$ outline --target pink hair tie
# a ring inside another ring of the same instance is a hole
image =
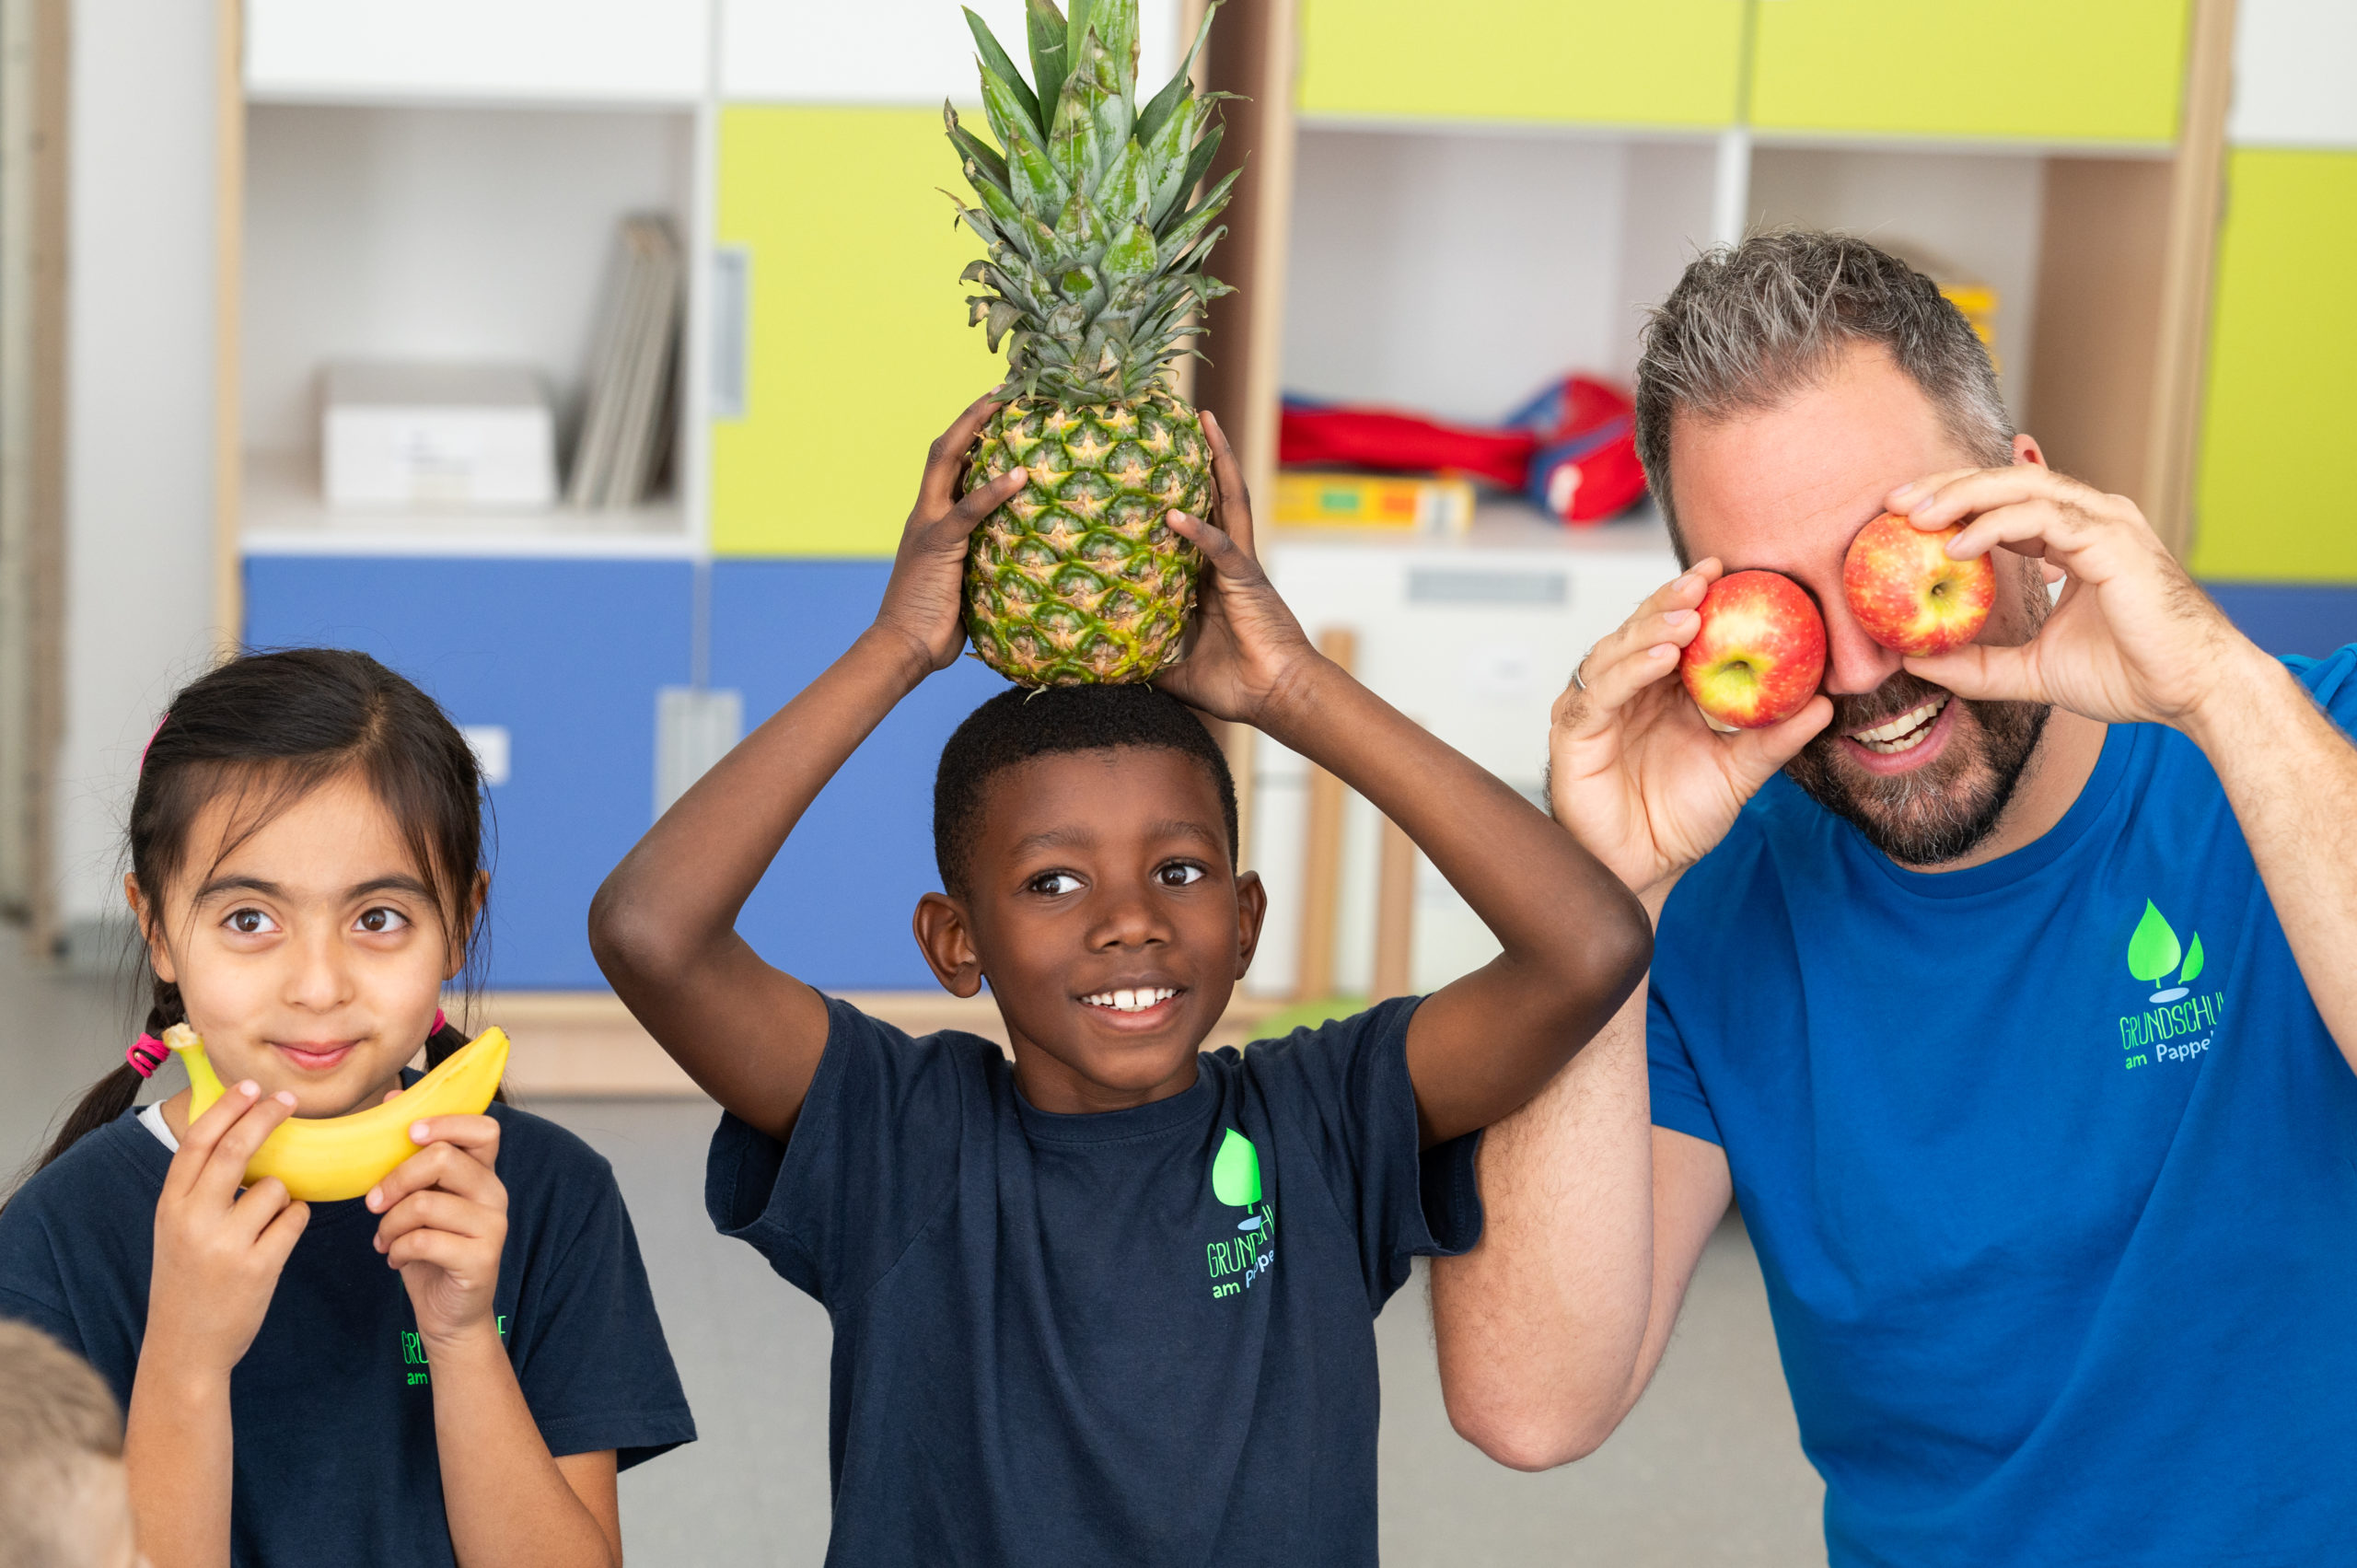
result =
[[[446,1013],[438,1007],[429,1028],[429,1038],[433,1035],[437,1034],[446,1027],[447,1019]]]
[[[144,775],[148,755],[162,728],[168,724],[170,716],[168,710],[158,722],[142,750],[138,769],[139,774]]]
[[[153,1035],[144,1033],[126,1051],[126,1062],[143,1079],[150,1077],[168,1056],[168,1049]]]

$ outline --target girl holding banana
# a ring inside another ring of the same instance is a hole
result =
[[[157,1568],[336,1564],[618,1565],[617,1470],[694,1436],[628,1218],[607,1163],[555,1125],[485,1098],[497,1073],[445,1022],[437,998],[466,971],[483,926],[482,779],[468,743],[431,699],[366,655],[308,648],[233,659],[180,692],[147,749],[132,808],[126,893],[145,945],[155,991],[145,1035],[79,1105],[40,1168],[0,1213],[0,1314],[41,1327],[96,1365],[129,1409],[125,1452],[142,1546]],[[208,1091],[133,1109],[168,1034]],[[403,1068],[424,1044],[429,1067],[473,1052],[422,1081]],[[378,1122],[407,1123],[387,1155]],[[198,1068],[193,1035],[222,1081]]]

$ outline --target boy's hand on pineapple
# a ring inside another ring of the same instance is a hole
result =
[[[966,642],[962,614],[962,582],[970,536],[981,520],[1021,491],[1028,479],[1025,470],[1016,468],[959,498],[960,469],[978,435],[999,406],[996,389],[970,405],[929,450],[918,500],[908,519],[874,628],[905,643],[919,679],[952,664]]]
[[[1169,526],[1202,550],[1206,564],[1198,587],[1195,637],[1182,658],[1155,676],[1155,684],[1190,704],[1222,719],[1260,725],[1274,706],[1282,704],[1320,661],[1295,617],[1280,598],[1256,558],[1249,494],[1236,459],[1215,418],[1206,412],[1201,421],[1210,447],[1217,494],[1217,525],[1174,510]]]

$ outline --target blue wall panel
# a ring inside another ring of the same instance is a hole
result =
[[[738,928],[766,960],[824,990],[935,989],[910,930],[917,898],[939,886],[931,847],[931,790],[941,746],[967,712],[1008,684],[972,658],[961,657],[951,668],[935,674],[890,714],[819,797],[747,907]],[[890,569],[888,561],[723,561],[713,566],[711,681],[743,692],[747,729],[755,727],[822,671],[872,621]]]
[[[2211,583],[2202,585],[2240,630],[2270,654],[2321,656],[2357,641],[2357,585]]]
[[[255,557],[246,563],[247,638],[251,646],[337,645],[366,650],[420,683],[462,725],[504,726],[511,735],[511,779],[491,791],[494,844],[488,981],[504,990],[603,987],[585,936],[587,902],[603,877],[651,823],[656,689],[690,679],[691,569],[686,563],[455,559]]]

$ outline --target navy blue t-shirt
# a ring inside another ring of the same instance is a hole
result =
[[[434,1427],[430,1372],[403,1282],[372,1246],[379,1218],[354,1201],[314,1203],[253,1342],[230,1380],[235,1451],[231,1561],[240,1568],[407,1568],[452,1564]],[[510,1203],[494,1311],[525,1398],[553,1456],[613,1449],[625,1468],[694,1438],[693,1424],[663,1335],[629,1218],[607,1162],[564,1128],[495,1103],[502,1135],[497,1167]],[[37,1325],[90,1361],[127,1408],[147,1315],[154,1210],[172,1155],[134,1112],[125,1112],[34,1177],[0,1211],[0,1315]]]
[[[2160,726],[2115,726],[2082,795],[2053,830],[1997,862],[1942,875],[1905,872],[1782,777],[1759,794],[1724,842],[1681,880],[1666,907],[1655,961],[1649,1035],[1654,1121],[1723,1146],[1763,1269],[1805,1448],[1827,1481],[1826,1528],[1833,1565],[2286,1565],[2357,1560],[2357,1077],[2323,1025],[2215,772],[2190,740]],[[2320,662],[2287,661],[2346,730],[2357,717],[2357,647]]]
[[[1410,1257],[1469,1248],[1480,1230],[1470,1136],[1422,1155],[1403,1047],[1412,998],[1282,1040],[1203,1054],[1195,1083],[1176,1097],[1091,1116],[1048,1114],[1024,1101],[999,1046],[967,1033],[911,1037],[833,1000],[826,1051],[787,1145],[725,1117],[711,1146],[706,1203],[717,1226],[753,1244],[784,1277],[827,1306],[834,1326],[830,1434],[833,1568],[924,1564],[1364,1565],[1376,1561],[1376,1459],[1378,1395],[1373,1318],[1410,1273]]]

